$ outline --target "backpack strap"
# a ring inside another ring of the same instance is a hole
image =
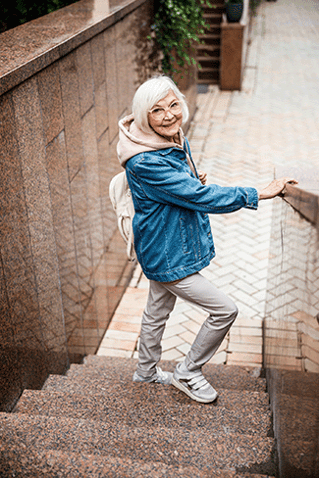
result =
[[[119,231],[127,246],[126,250],[128,258],[131,260],[135,260],[136,256],[134,246],[134,238],[132,222],[135,212],[131,193],[125,171],[123,171],[112,178],[109,188],[109,194],[112,205],[117,217]]]

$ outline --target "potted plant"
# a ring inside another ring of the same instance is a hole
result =
[[[243,1],[245,0],[226,0],[225,6],[226,8],[226,14],[228,22],[232,23],[235,22],[239,22],[242,16],[243,10]]]

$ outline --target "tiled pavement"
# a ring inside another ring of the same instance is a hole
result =
[[[188,135],[196,164],[208,173],[208,181],[223,185],[241,185],[259,187],[265,185],[272,179],[275,165],[289,165],[294,166],[319,164],[319,137],[318,133],[319,99],[318,87],[319,65],[318,57],[319,19],[318,0],[281,0],[277,2],[262,2],[257,17],[253,19],[242,92],[222,92],[216,87],[210,87],[207,93],[198,95],[198,109]],[[244,210],[226,215],[210,216],[217,253],[216,257],[202,273],[236,302],[240,311],[237,319],[212,362],[250,366],[259,368],[262,363],[262,321],[264,312],[272,209],[272,201],[261,201],[258,211]],[[136,356],[141,316],[147,297],[148,282],[137,265],[132,281],[115,314],[98,351],[98,355]],[[163,359],[182,360],[206,316],[202,311],[187,303],[178,300],[174,311],[168,321],[162,344],[163,348]]]

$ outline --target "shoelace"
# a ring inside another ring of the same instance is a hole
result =
[[[201,372],[198,372],[198,374],[192,377],[188,382],[189,386],[195,390],[199,390],[200,389],[204,390],[210,387],[210,385],[209,383],[202,374]]]

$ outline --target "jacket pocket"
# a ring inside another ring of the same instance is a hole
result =
[[[187,221],[185,217],[184,216],[180,216],[179,220],[181,239],[182,249],[184,254],[189,254],[191,251],[191,247],[192,237],[188,236],[193,234],[190,233],[192,232],[187,230]]]

